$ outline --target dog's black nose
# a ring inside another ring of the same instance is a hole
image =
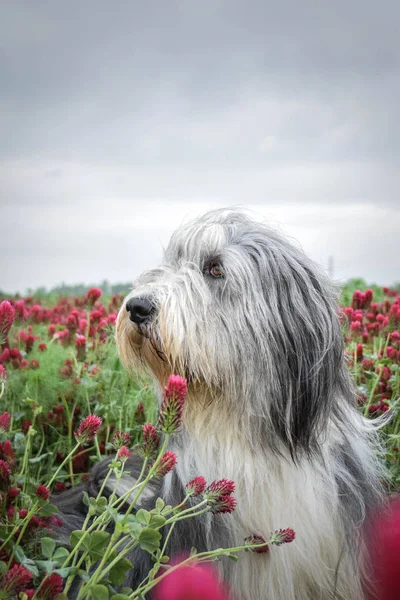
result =
[[[155,306],[151,299],[147,297],[137,298],[131,298],[126,304],[126,309],[130,314],[130,320],[137,324],[143,324],[151,319],[154,315],[155,311]]]

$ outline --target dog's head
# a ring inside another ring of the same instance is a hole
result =
[[[256,435],[266,435],[287,445],[293,454],[299,448],[310,450],[335,407],[335,397],[346,395],[349,386],[343,363],[343,344],[335,290],[316,266],[297,248],[276,232],[240,213],[225,210],[211,212],[176,231],[171,239],[161,266],[140,276],[121,308],[117,323],[117,343],[122,360],[128,368],[146,367],[163,386],[171,372],[187,377],[192,396],[222,405],[226,414],[244,419],[255,428]]]

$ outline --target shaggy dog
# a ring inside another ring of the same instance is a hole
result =
[[[268,538],[275,529],[290,527],[296,531],[296,541],[278,548],[272,547],[268,554],[242,553],[237,564],[224,558],[219,564],[224,580],[228,582],[237,598],[247,600],[362,600],[364,554],[361,527],[371,509],[381,501],[380,470],[376,458],[376,427],[356,410],[356,391],[345,364],[342,333],[335,289],[312,261],[279,234],[240,213],[226,210],[214,211],[180,228],[172,237],[161,266],[140,276],[126,299],[117,319],[117,344],[122,361],[128,369],[144,369],[151,374],[159,393],[172,372],[187,377],[189,390],[181,431],[172,437],[169,449],[178,454],[178,466],[159,483],[154,483],[143,501],[145,506],[153,506],[153,496],[161,495],[168,504],[177,503],[183,496],[183,486],[198,474],[210,481],[223,478],[235,480],[237,507],[233,515],[207,515],[178,523],[170,540],[167,554],[181,553],[194,546],[200,551],[243,544],[243,539],[254,533]],[[62,495],[58,502],[69,530],[79,527],[85,514],[79,489]],[[151,565],[147,554],[139,552],[133,559],[135,567],[126,584],[138,582]],[[107,460],[94,469],[87,489],[95,496],[107,471]],[[131,471],[131,479],[118,491],[122,495],[140,469],[140,459],[132,458],[125,470]]]

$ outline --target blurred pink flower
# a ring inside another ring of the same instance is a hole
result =
[[[398,600],[400,587],[400,495],[392,501],[389,510],[383,511],[375,516],[369,523],[367,531],[367,539],[371,562],[372,575],[376,582],[377,590],[376,588],[377,595],[371,594],[371,600],[376,597],[380,600]]]
[[[102,294],[102,291],[98,288],[92,288],[87,292],[86,297],[86,301],[90,308],[91,307],[92,307]]]
[[[118,451],[117,453],[117,457],[120,461],[124,463],[130,456],[130,454],[129,450],[126,446],[122,446]]]
[[[220,582],[217,576],[215,569],[210,565],[206,565],[193,562],[176,569],[163,579],[158,585],[155,590],[155,600],[228,600],[229,596],[227,587]],[[174,563],[178,564],[179,560]]]
[[[7,301],[3,301],[0,305],[0,335],[1,343],[8,338],[7,336],[11,328],[15,318],[15,310],[11,303]]]
[[[7,378],[7,371],[5,367],[1,364],[0,365],[0,381],[5,381]]]
[[[77,360],[79,361],[83,361],[85,360],[86,350],[86,337],[82,335],[77,335],[75,342],[75,344],[77,351]]]

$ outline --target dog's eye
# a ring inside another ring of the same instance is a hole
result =
[[[215,264],[210,267],[210,271],[209,272],[212,277],[216,278],[220,278],[224,277],[224,271],[222,265],[218,264]]]

